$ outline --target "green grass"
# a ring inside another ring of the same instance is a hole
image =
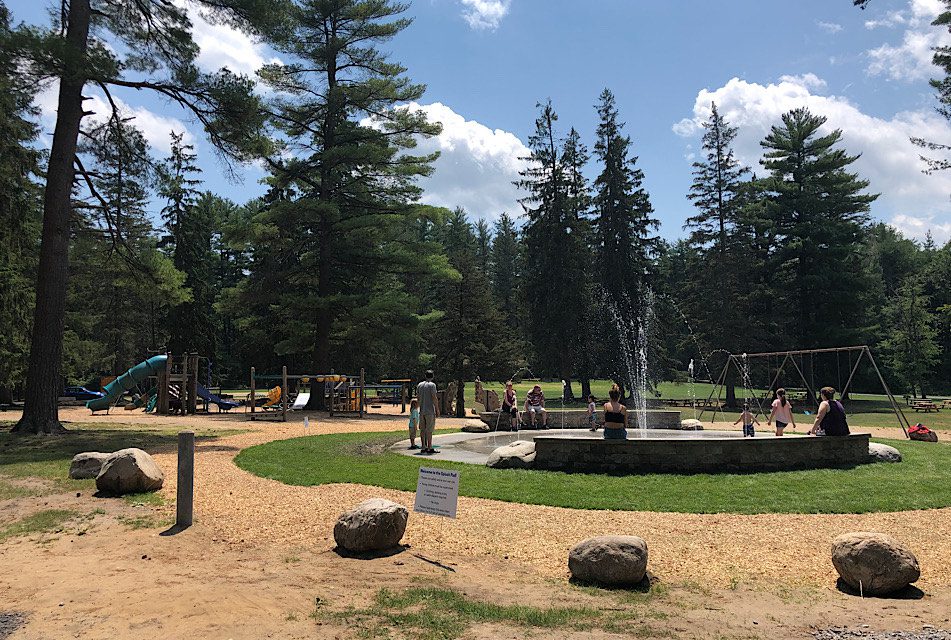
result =
[[[243,450],[235,459],[238,466],[253,473],[290,484],[308,486],[332,483],[354,483],[415,492],[419,466],[460,469],[460,494],[506,501],[584,509],[638,510],[695,513],[858,513],[939,508],[951,505],[951,444],[887,441],[901,451],[905,460],[899,464],[869,464],[850,469],[831,469],[745,474],[699,474],[695,475],[651,474],[628,476],[609,476],[522,470],[496,470],[482,466],[411,457],[388,451],[388,446],[406,436],[390,433],[313,436],[272,442]],[[928,490],[909,489],[909,481],[913,479],[915,485]]]
[[[60,530],[66,522],[74,518],[78,515],[75,511],[51,509],[31,514],[11,524],[0,530],[0,543],[11,537],[29,535],[37,533],[54,532]]]
[[[584,631],[595,629],[639,635],[643,632],[649,632],[645,637],[659,637],[660,630],[647,628],[643,623],[643,612],[635,608],[613,608],[606,610],[590,607],[536,607],[524,605],[502,605],[481,601],[456,590],[431,587],[419,587],[396,592],[385,588],[378,591],[371,606],[361,609],[350,608],[340,612],[325,613],[325,617],[347,624],[350,631],[360,638],[389,637],[392,631],[423,640],[448,640],[461,637],[472,624],[492,624],[523,628],[525,635],[540,631],[540,637],[551,637],[551,631],[557,629]]]

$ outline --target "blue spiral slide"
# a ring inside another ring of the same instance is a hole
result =
[[[86,407],[93,411],[108,409],[128,390],[149,377],[155,375],[166,367],[167,355],[157,355],[133,367],[103,388],[104,397],[94,399],[87,402]]]

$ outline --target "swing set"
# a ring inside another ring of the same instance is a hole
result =
[[[856,346],[756,353],[729,354],[721,372],[708,399],[707,406],[713,408],[712,422],[722,407],[720,400],[721,389],[725,388],[731,369],[735,368],[743,386],[750,394],[747,400],[756,411],[756,415],[768,415],[773,393],[784,371],[789,368],[797,373],[805,391],[805,399],[813,406],[818,406],[817,391],[815,383],[815,357],[835,353],[838,388],[843,401],[847,400],[850,387],[864,357],[870,362],[895,414],[898,423],[907,437],[910,424],[886,383],[868,345]],[[772,377],[768,388],[760,397],[753,392],[749,373],[751,360],[764,360]],[[842,383],[842,369],[840,359],[842,353],[846,353],[848,377],[843,387]],[[700,413],[701,419],[704,412],[711,409],[704,408]],[[853,355],[858,354],[853,365]]]

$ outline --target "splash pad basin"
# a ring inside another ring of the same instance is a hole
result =
[[[587,429],[589,425],[587,411],[583,409],[556,409],[546,409],[549,426],[554,429]],[[681,412],[676,410],[650,409],[646,411],[648,429],[679,429],[681,421]],[[508,431],[510,422],[507,415],[501,415],[497,412],[483,412],[478,415],[492,430]],[[520,411],[524,423],[530,423],[530,419],[525,413]],[[633,425],[635,419],[632,412],[628,418]],[[598,415],[601,416],[601,405],[598,404]]]

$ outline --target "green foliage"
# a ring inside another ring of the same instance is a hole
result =
[[[245,449],[234,459],[238,466],[253,473],[290,484],[308,486],[330,483],[356,483],[414,492],[420,465],[461,470],[459,495],[571,508],[700,513],[852,513],[937,508],[951,506],[951,446],[945,444],[887,441],[903,453],[902,464],[867,464],[855,468],[744,474],[700,474],[694,475],[650,474],[621,477],[522,470],[499,470],[476,465],[441,461],[431,457],[424,460],[392,452],[370,455],[366,451],[383,449],[406,435],[391,434],[342,434],[277,441]],[[904,479],[914,477],[930,491],[908,492]]]
[[[886,337],[881,344],[881,348],[892,367],[905,387],[915,394],[925,392],[924,385],[930,371],[936,363],[941,350],[937,342],[936,317],[932,310],[930,301],[923,291],[923,283],[916,277],[905,278],[885,307],[884,314]]]

